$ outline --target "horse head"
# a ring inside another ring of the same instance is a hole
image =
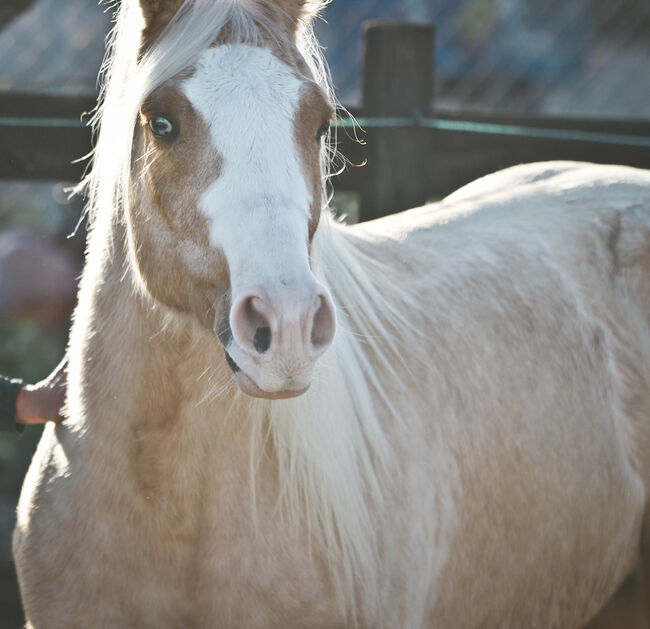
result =
[[[335,331],[335,311],[328,290],[314,277],[309,258],[324,201],[323,187],[325,142],[335,108],[297,46],[297,37],[310,9],[304,0],[252,1],[223,4],[233,8],[212,41],[189,65],[152,89],[139,105],[131,170],[131,196],[127,217],[130,246],[143,287],[156,300],[213,328],[224,348],[227,361],[241,390],[252,396],[270,398],[294,397],[308,390],[316,361],[332,343]],[[140,56],[174,54],[165,50],[164,39],[171,21],[183,19],[182,12],[194,3],[175,0],[140,0],[143,22]]]

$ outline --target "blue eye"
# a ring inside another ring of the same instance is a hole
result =
[[[161,139],[171,139],[176,133],[176,129],[170,120],[162,115],[158,115],[149,120],[148,125],[154,137]]]

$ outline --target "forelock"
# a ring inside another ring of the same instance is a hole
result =
[[[202,52],[211,47],[220,34],[227,33],[228,39],[259,46],[268,44],[268,37],[275,37],[284,46],[278,47],[308,66],[312,76],[333,101],[333,94],[327,68],[306,16],[326,3],[302,3],[301,26],[294,41],[282,36],[272,15],[264,12],[264,2],[253,0],[196,0],[191,2],[186,1],[158,37],[144,53],[141,49],[142,14],[137,2],[126,1],[121,4],[109,46],[109,53],[102,70],[104,79],[101,94],[101,103],[93,120],[93,125],[99,132],[90,173],[77,189],[88,194],[91,218],[106,205],[114,206],[126,203],[133,137],[140,105],[151,92],[193,65]]]

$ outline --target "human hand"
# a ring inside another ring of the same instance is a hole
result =
[[[33,385],[24,385],[21,389],[16,400],[16,422],[26,424],[39,424],[48,421],[59,423],[63,420],[61,410],[65,402],[67,383],[67,378],[65,370],[67,362],[65,358],[47,378]]]

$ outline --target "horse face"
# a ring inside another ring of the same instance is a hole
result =
[[[334,111],[317,85],[269,49],[242,44],[223,44],[206,50],[189,76],[178,78],[155,91],[141,107],[141,138],[144,155],[141,181],[149,202],[133,213],[135,251],[147,289],[170,306],[188,311],[215,328],[241,390],[254,396],[275,398],[297,396],[308,388],[316,359],[330,346],[335,330],[335,312],[328,292],[312,275],[309,256],[310,245],[320,217],[322,192],[320,158],[323,136]]]

